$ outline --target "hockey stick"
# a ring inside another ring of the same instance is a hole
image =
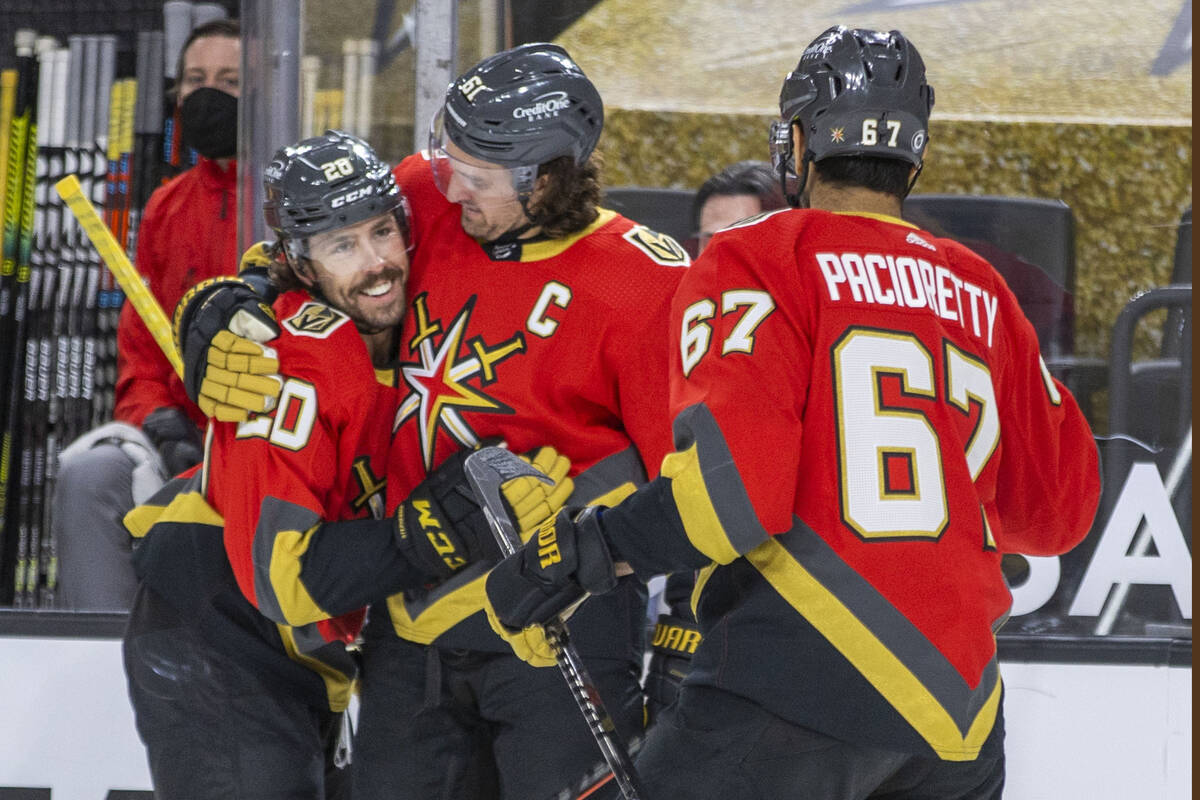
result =
[[[26,530],[19,529],[20,501],[14,503],[9,491],[14,485],[14,471],[19,475],[21,416],[26,411],[21,407],[28,306],[32,271],[31,254],[34,230],[34,190],[36,170],[38,71],[34,49],[36,38],[32,31],[18,31],[17,43],[19,70],[16,105],[11,123],[4,223],[3,259],[0,263],[0,340],[6,344],[6,360],[0,371],[0,379],[8,381],[1,397],[0,424],[0,543],[5,561],[14,547],[6,538],[6,530],[18,522],[13,570],[0,579],[3,594],[7,596],[7,575],[12,573],[13,601],[19,603],[23,589],[29,544]]]
[[[182,362],[173,342],[170,323],[160,306],[102,220],[92,204],[83,194],[77,176],[69,175],[56,183],[55,188],[69,208],[132,304],[178,375],[182,376],[183,369]]]
[[[569,638],[565,624],[559,618],[543,625],[546,637],[554,653],[559,668],[624,797],[633,800],[643,797],[636,771],[597,690]],[[505,510],[501,494],[501,485],[511,479],[524,476],[533,476],[548,482],[548,478],[505,449],[498,447],[484,447],[470,454],[464,461],[464,469],[469,482],[482,507],[500,549],[505,556],[513,554],[521,545],[520,537]]]

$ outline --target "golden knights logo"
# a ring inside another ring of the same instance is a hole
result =
[[[334,309],[322,304],[314,302],[306,302],[296,313],[287,319],[283,323],[291,333],[300,336],[305,336],[313,338],[326,338],[350,318]]]
[[[424,464],[427,470],[433,469],[436,434],[441,427],[463,447],[474,448],[481,441],[461,414],[465,411],[512,414],[514,409],[479,390],[497,380],[495,368],[502,361],[525,350],[525,339],[520,330],[504,341],[489,346],[480,336],[464,341],[477,296],[471,297],[446,328],[437,320],[430,320],[426,292],[413,299],[417,333],[408,344],[408,351],[419,360],[400,363],[400,374],[409,391],[402,401],[394,419],[393,434],[411,417],[416,416]],[[467,382],[477,378],[478,388]]]
[[[656,232],[639,225],[635,225],[623,235],[626,240],[640,248],[656,263],[666,266],[686,266],[690,264],[690,259],[686,251],[670,236]]]

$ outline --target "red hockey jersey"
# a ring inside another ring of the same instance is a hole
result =
[[[241,423],[212,423],[211,443],[205,466],[207,499],[225,521],[225,546],[241,591],[269,619],[292,626],[317,625],[325,640],[352,641],[364,616],[359,610],[330,620],[331,610],[349,588],[327,578],[332,560],[341,561],[337,549],[325,542],[321,522],[384,515],[386,462],[396,391],[377,379],[365,344],[350,317],[299,292],[288,292],[274,303],[282,334],[271,344],[278,351],[283,387],[275,410]],[[383,552],[345,552],[346,559],[377,559],[393,545],[390,541],[380,542]],[[310,579],[304,571],[317,548],[326,557],[315,571],[319,577]]]
[[[717,235],[683,280],[673,302],[672,404],[677,450],[664,461],[656,490],[670,492],[689,542],[717,562],[698,581],[698,614],[705,634],[688,681],[722,686],[800,724],[842,739],[967,761],[1002,740],[995,634],[1012,604],[999,564],[1002,552],[1045,555],[1065,552],[1087,535],[1100,489],[1096,446],[1074,398],[1049,375],[1039,355],[1035,333],[1001,278],[988,263],[964,247],[889,217],[788,210],[753,219]],[[612,522],[632,517],[640,502],[610,513]]]
[[[279,296],[274,305],[282,334],[271,343],[278,352],[283,385],[276,410],[240,424],[211,422],[205,465],[168,484],[158,495],[126,516],[126,524],[142,541],[134,552],[136,574],[216,647],[251,666],[280,691],[314,706],[341,710],[347,706],[357,667],[344,646],[359,633],[366,603],[412,584],[414,572],[394,544],[394,526],[384,519],[386,458],[396,401],[393,371],[375,373],[362,338],[348,317],[298,291]],[[365,525],[336,524],[340,520],[365,520]]]
[[[549,443],[571,459],[576,491],[572,503],[625,495],[654,472],[671,443],[667,404],[668,332],[664,324],[673,292],[690,259],[677,243],[605,209],[591,226],[568,238],[515,243],[505,253],[487,252],[461,229],[459,206],[449,202],[434,185],[428,160],[420,153],[403,161],[394,172],[411,205],[414,255],[408,290],[411,301],[400,346],[400,403],[389,475],[389,501],[398,501],[453,451],[499,436],[517,453]],[[389,605],[398,633],[416,641],[449,644],[443,633],[481,608],[483,564],[469,568],[432,595],[397,598]],[[452,646],[499,650],[506,648],[477,613],[478,624]],[[589,624],[578,615],[572,621],[573,631]],[[587,635],[575,639],[586,650]],[[603,617],[600,607],[587,616]]]

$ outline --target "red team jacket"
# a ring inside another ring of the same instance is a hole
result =
[[[220,275],[236,274],[238,266],[236,211],[236,162],[226,170],[210,159],[200,158],[197,164],[155,191],[147,203],[138,232],[136,267],[169,318],[185,292],[200,281]],[[118,372],[114,418],[139,426],[150,412],[164,405],[184,408],[199,428],[207,424],[205,416],[187,397],[180,380],[130,303],[123,305],[118,324]]]
[[[1083,416],[1070,394],[1049,375],[1039,355],[1036,336],[998,272],[967,248],[889,217],[792,210],[765,215],[719,234],[685,276],[673,303],[672,405],[677,450],[663,462],[660,480],[644,500],[604,514],[618,549],[636,564],[638,544],[620,526],[669,494],[691,545],[717,562],[699,578],[698,614],[704,634],[689,680],[742,695],[785,718],[843,740],[967,761],[998,747],[1003,737],[995,635],[1012,603],[999,566],[1002,552],[1046,555],[1066,552],[1087,534],[1100,494],[1097,451]]]
[[[362,338],[348,317],[298,291],[281,294],[274,305],[282,334],[270,344],[277,350],[284,383],[276,410],[241,423],[213,422],[204,470],[170,484],[148,504],[154,526],[134,553],[139,575],[218,646],[265,672],[277,688],[313,705],[342,709],[348,701],[355,668],[344,647],[360,630],[366,603],[410,584],[413,572],[394,544],[394,523],[384,518],[386,461],[396,398],[389,372],[377,379]],[[368,528],[339,528],[334,521],[375,519],[380,523]]]
[[[407,291],[411,300],[401,340],[398,384],[402,395],[389,471],[389,502],[392,506],[452,452],[497,436],[517,453],[549,443],[571,459],[576,491],[571,503],[623,497],[653,474],[670,445],[667,403],[668,339],[664,324],[673,292],[689,261],[679,244],[605,209],[588,229],[567,238],[514,245],[506,260],[494,260],[460,226],[460,207],[449,202],[434,185],[428,160],[420,153],[403,160],[394,173],[410,204],[415,252]],[[485,565],[473,565],[432,594],[409,593],[388,603],[397,633],[414,641],[505,652],[506,645],[492,633],[480,613]],[[592,617],[597,628],[633,623],[601,607],[617,599],[596,599],[572,619],[572,631],[590,625],[579,616]],[[629,636],[612,628],[609,634],[575,635],[582,649],[606,639],[608,655],[615,657],[609,636]],[[449,630],[473,614],[472,625]]]

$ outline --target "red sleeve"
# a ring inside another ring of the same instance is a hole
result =
[[[323,339],[308,339],[285,332],[272,343],[278,352],[285,385],[277,408],[269,414],[257,415],[242,423],[213,423],[213,439],[206,464],[208,501],[224,516],[226,549],[241,591],[272,619],[276,616],[260,604],[275,602],[266,595],[276,595],[286,617],[289,598],[296,591],[280,576],[256,574],[276,559],[276,548],[284,545],[298,547],[306,532],[323,521],[343,518],[340,466],[345,466],[346,456],[338,447],[354,448],[359,442],[350,427],[354,416],[368,412],[373,374],[365,349],[352,324],[343,318],[339,328]],[[297,293],[288,293],[275,304],[281,310]],[[355,394],[363,405],[357,408]]]
[[[391,574],[391,558],[399,554],[393,544],[393,525],[384,520],[383,480],[367,478],[384,475],[394,391],[378,384],[360,335],[348,318],[312,303],[318,311],[305,318],[317,327],[330,321],[337,323],[324,338],[287,333],[287,315],[279,313],[286,332],[275,340],[285,381],[277,409],[243,423],[212,423],[212,441],[206,465],[206,497],[223,517],[225,549],[242,594],[270,620],[294,626],[320,623],[341,615],[330,630],[351,630],[340,623],[363,603],[357,600]],[[324,523],[362,518],[368,525],[355,536],[332,529]],[[281,302],[288,302],[296,293],[288,293]]]
[[[139,427],[148,414],[157,408],[178,404],[169,387],[171,380],[179,380],[156,342],[130,303],[125,303],[120,314],[117,337],[118,357],[118,371],[114,417]]]
[[[131,304],[126,302],[121,310],[117,333],[118,371],[115,395],[114,418],[140,426],[147,414],[160,407],[179,404],[170,387],[171,380],[178,380],[168,361]],[[162,257],[159,231],[161,217],[160,212],[162,193],[157,191],[147,207],[140,226],[136,262],[137,271],[148,283],[153,293],[166,267]],[[169,316],[173,310],[164,308],[164,312]]]
[[[998,374],[996,389],[1001,429],[995,501],[988,510],[999,550],[1030,555],[1051,555],[1066,552],[1086,536],[1097,510],[1100,488],[1098,454],[1093,435],[1075,399],[1061,383],[1051,377],[1039,355],[1035,331],[1021,312],[1011,291],[998,291],[1001,320],[1000,357],[992,359]]]
[[[257,606],[261,605],[255,577],[255,549],[270,548],[279,534],[290,532],[299,534],[326,519],[337,519],[336,510],[327,505],[328,492],[324,489],[336,484],[338,459],[335,431],[330,428],[328,413],[318,413],[301,448],[293,450],[271,443],[265,435],[246,435],[247,426],[254,423],[214,423],[209,489],[210,502],[220,511],[225,521],[225,547],[243,595]],[[270,423],[271,417],[263,416],[256,419]]]
[[[766,272],[753,266],[751,252],[716,239],[685,274],[672,305],[671,319],[679,328],[673,331],[671,417],[692,405],[704,404],[718,423],[759,520],[766,532],[780,533],[792,527],[795,504],[794,477],[799,470],[804,411],[811,366],[811,347],[796,347],[797,339],[807,340],[804,327],[788,316],[797,312],[787,298],[797,293],[794,288],[770,285]]]

